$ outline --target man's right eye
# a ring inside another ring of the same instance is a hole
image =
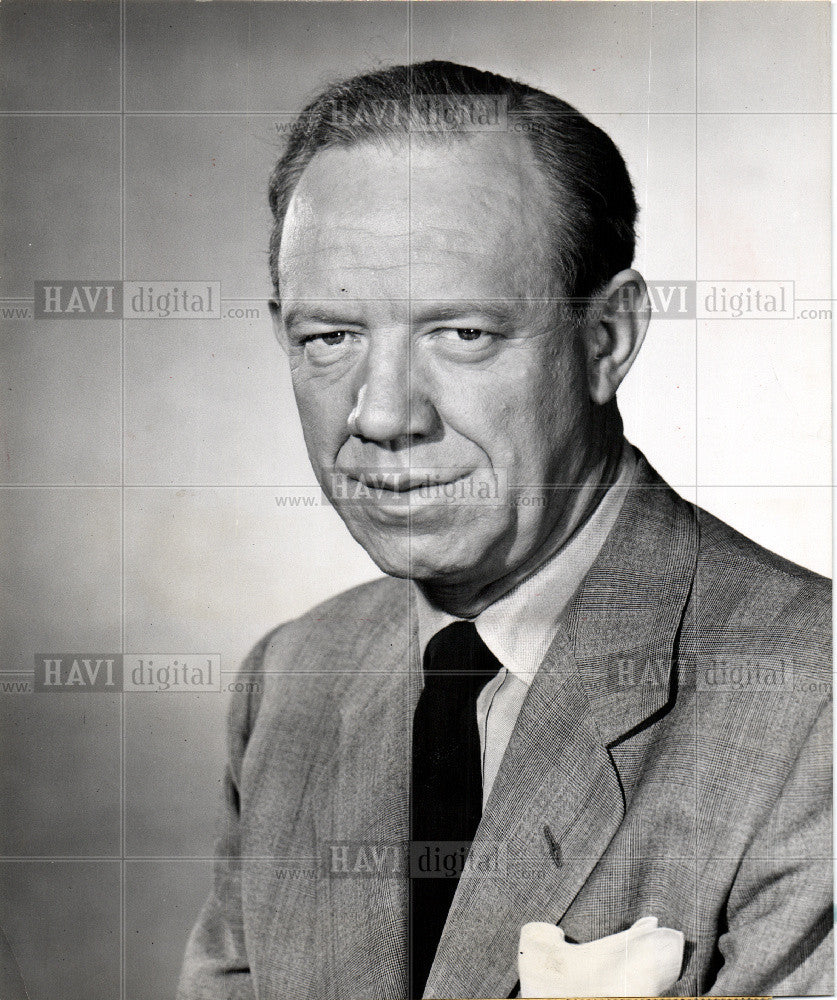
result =
[[[337,329],[300,336],[297,342],[305,360],[312,365],[326,365],[342,362],[354,356],[362,341],[361,335],[357,331]]]
[[[314,334],[303,337],[301,341],[303,345],[319,342],[328,346],[338,346],[343,343],[348,335],[348,331],[334,331],[318,334]]]

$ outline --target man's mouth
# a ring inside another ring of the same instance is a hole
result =
[[[347,474],[346,478],[377,492],[384,491],[396,494],[403,494],[438,488],[451,485],[467,477],[471,473],[461,470],[428,471],[430,470],[410,470],[386,471],[372,471],[366,470],[356,473]]]
[[[490,467],[414,467],[403,468],[357,467],[344,471],[333,470],[329,475],[330,483],[324,487],[330,500],[340,509],[356,506],[373,511],[376,517],[385,518],[388,523],[401,523],[404,517],[433,519],[443,509],[449,517],[451,509],[478,506],[496,506],[504,502],[507,493],[505,479]]]

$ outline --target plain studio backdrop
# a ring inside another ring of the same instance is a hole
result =
[[[830,471],[829,11],[826,3],[126,3],[3,3],[0,7],[2,128],[2,423],[4,635],[0,665],[11,681],[31,675],[34,653],[88,651],[220,654],[226,686],[245,652],[265,631],[323,598],[378,573],[327,505],[293,506],[287,497],[315,496],[284,358],[268,320],[266,181],[294,113],[327,81],[370,68],[411,59],[446,58],[519,77],[569,100],[611,134],[627,159],[641,208],[637,265],[653,283],[787,281],[795,298],[787,318],[656,319],[620,397],[628,436],[677,489],[768,547],[820,572],[830,573]],[[159,1000],[173,993],[185,938],[209,886],[228,694],[19,694],[3,691],[2,707],[2,921],[34,1000]],[[29,308],[35,281],[124,279],[146,282],[219,282],[226,318],[202,321],[34,321],[11,310]]]

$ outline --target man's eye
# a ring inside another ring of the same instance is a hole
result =
[[[355,356],[356,352],[362,341],[361,335],[355,331],[349,330],[330,330],[319,333],[312,333],[299,337],[298,345],[308,363],[321,366],[336,363],[341,363]]]
[[[441,353],[454,361],[483,361],[493,354],[502,338],[500,334],[479,327],[463,326],[437,327],[433,332],[433,339]]]
[[[348,331],[334,331],[320,334],[309,335],[302,340],[303,345],[312,344],[323,344],[327,346],[338,346],[343,343],[348,335]]]
[[[486,343],[493,335],[486,330],[479,328],[473,328],[469,327],[455,328],[451,327],[439,331],[442,338],[450,343]]]

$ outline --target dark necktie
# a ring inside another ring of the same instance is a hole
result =
[[[473,623],[459,621],[446,626],[429,641],[424,657],[424,686],[414,714],[412,750],[411,833],[414,863],[423,857],[430,872],[417,871],[410,883],[410,999],[421,998],[458,882],[458,874],[433,873],[434,863],[438,855],[461,856],[474,837],[482,815],[482,785],[480,743],[475,706],[481,689],[503,667],[480,638]]]

